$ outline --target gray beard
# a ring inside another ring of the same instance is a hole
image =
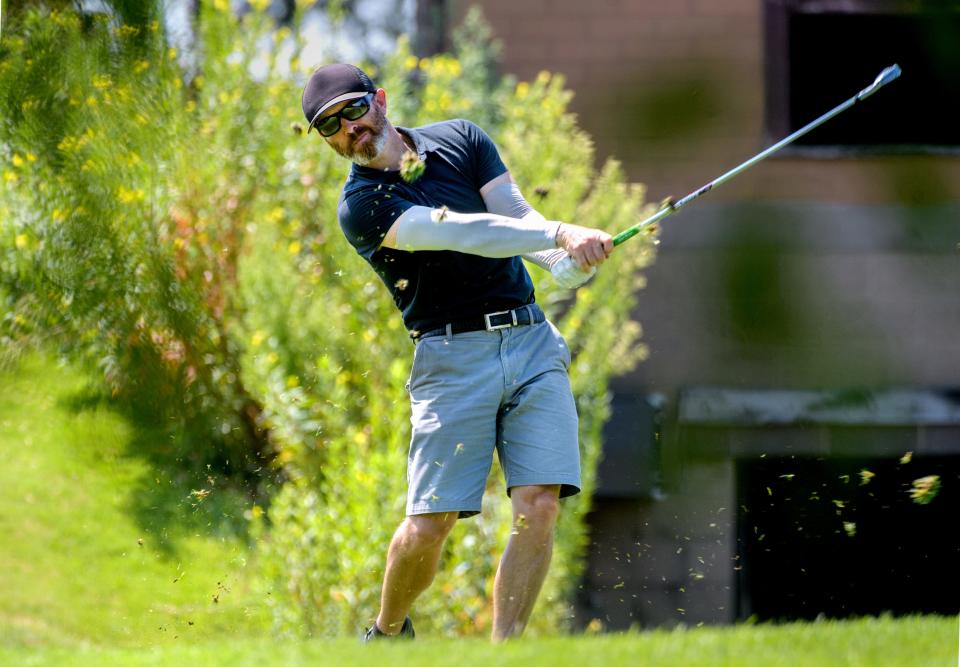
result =
[[[387,134],[382,127],[380,132],[369,142],[351,155],[350,157],[354,163],[360,166],[365,166],[377,158],[382,152],[385,146],[387,139]]]

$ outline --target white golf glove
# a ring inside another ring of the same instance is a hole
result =
[[[568,255],[551,266],[551,273],[558,286],[567,289],[575,289],[581,286],[596,274],[596,267],[590,267],[588,272],[582,271],[574,260]]]

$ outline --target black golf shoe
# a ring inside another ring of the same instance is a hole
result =
[[[367,630],[363,637],[363,642],[368,642],[383,639],[414,639],[415,633],[412,621],[408,615],[404,621],[399,633],[395,635],[389,635],[381,631],[375,623]]]

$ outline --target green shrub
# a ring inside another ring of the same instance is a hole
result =
[[[3,118],[0,135],[6,187],[1,198],[4,265],[0,279],[8,296],[7,339],[15,342],[28,333],[57,342],[66,350],[96,359],[114,396],[125,400],[139,416],[169,426],[176,445],[169,453],[200,470],[207,463],[230,472],[253,474],[269,454],[258,420],[259,406],[242,384],[236,345],[227,329],[236,315],[232,292],[245,215],[243,208],[254,177],[231,159],[245,147],[228,134],[243,121],[231,115],[227,124],[198,112],[199,104],[185,97],[175,51],[167,48],[157,21],[142,28],[113,24],[103,15],[81,18],[72,13],[43,13],[27,12],[0,45],[0,106]]]

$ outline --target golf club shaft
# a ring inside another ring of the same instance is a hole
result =
[[[613,240],[614,245],[619,245],[644,229],[662,220],[715,187],[727,181],[830,119],[871,95],[880,87],[897,78],[901,72],[899,66],[895,64],[881,72],[872,84],[853,97],[839,105],[797,131],[698,189],[678,200],[670,203],[648,218],[616,235]]]

